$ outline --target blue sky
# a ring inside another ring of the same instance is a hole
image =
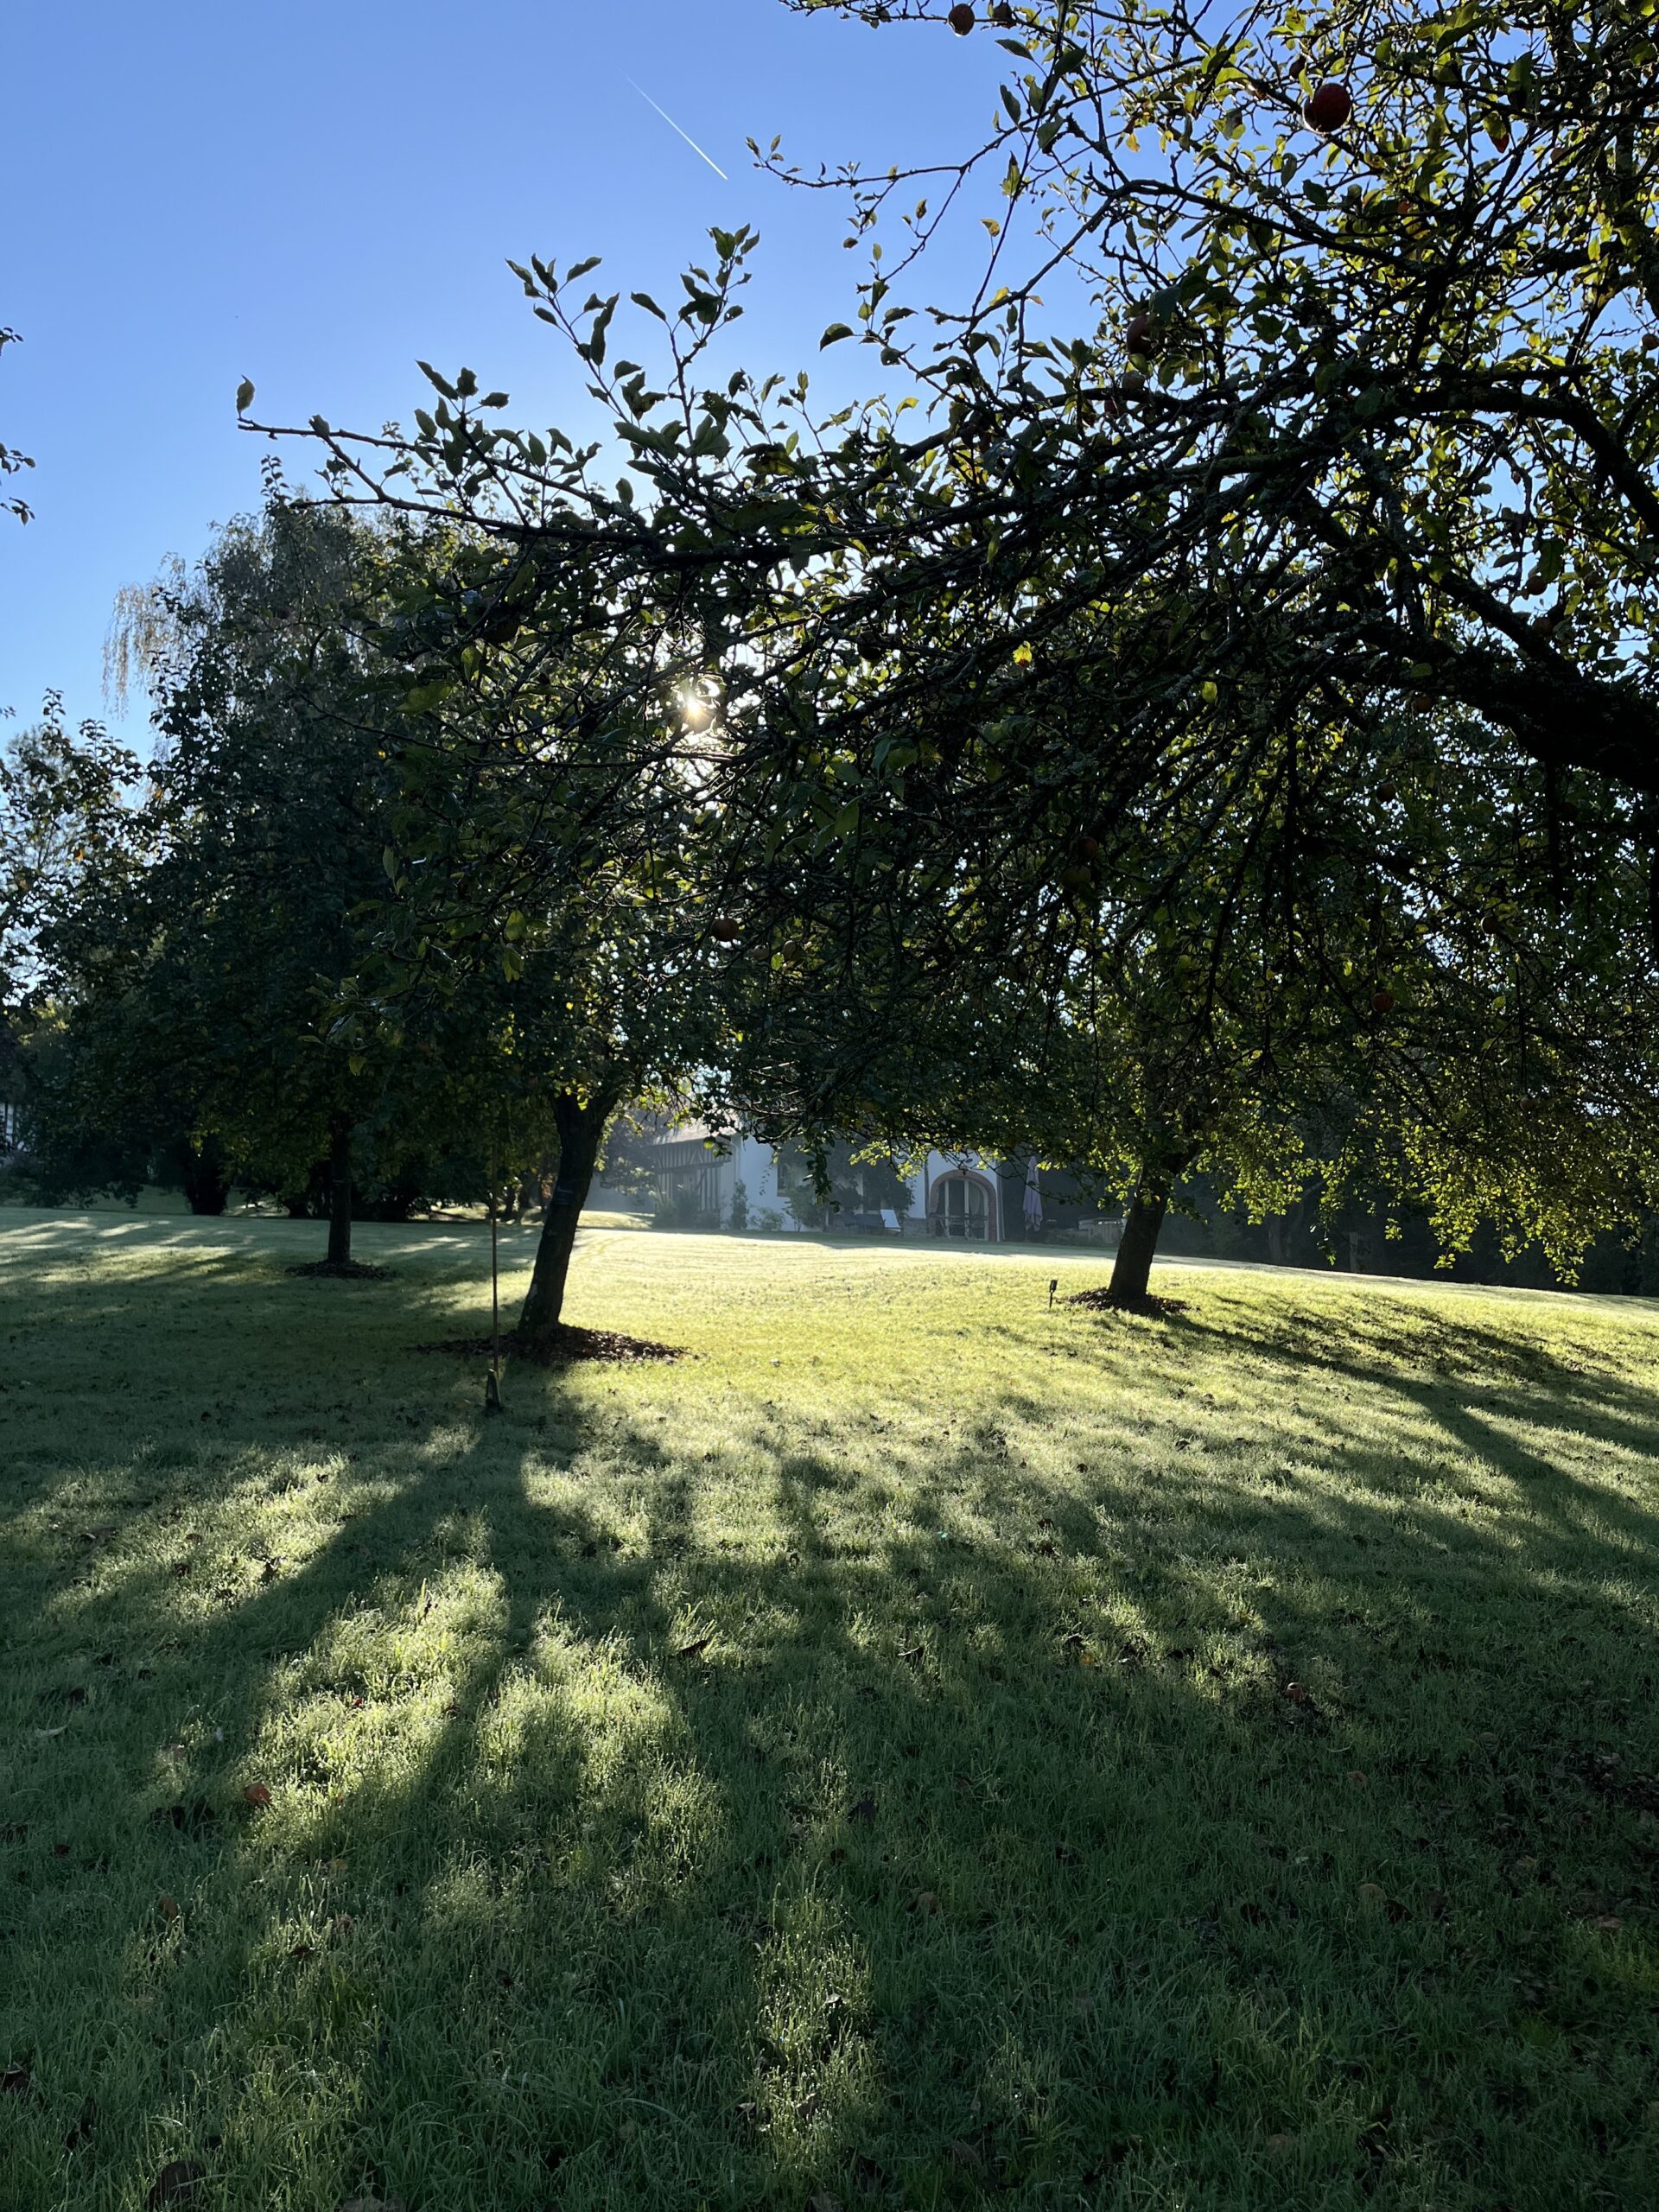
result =
[[[9,98],[0,178],[10,219],[0,249],[0,318],[25,339],[0,357],[0,438],[36,458],[22,486],[37,514],[26,530],[0,520],[0,706],[31,718],[46,686],[63,690],[72,715],[99,714],[102,640],[117,588],[150,577],[167,555],[200,553],[213,525],[257,503],[261,443],[236,431],[232,394],[244,373],[256,380],[262,416],[371,427],[409,410],[425,391],[414,361],[469,366],[513,395],[512,421],[574,422],[581,385],[556,337],[532,319],[505,258],[606,257],[595,283],[658,290],[700,251],[709,225],[753,224],[764,242],[744,326],[745,357],[758,369],[811,367],[822,328],[845,313],[858,257],[842,251],[840,201],[791,191],[757,173],[743,142],[779,133],[797,159],[916,159],[963,148],[988,120],[1001,57],[986,30],[961,41],[938,23],[874,32],[828,13],[804,19],[772,0],[488,0],[442,9],[425,0],[283,0],[282,6],[166,0],[143,10],[99,0],[16,0],[3,41]],[[728,172],[724,183],[628,86],[631,76]],[[846,348],[825,357],[824,377],[868,378],[873,359]]]

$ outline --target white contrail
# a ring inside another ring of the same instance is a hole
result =
[[[630,77],[626,80],[715,172],[724,181],[729,181],[727,174],[699,144],[647,93]]]

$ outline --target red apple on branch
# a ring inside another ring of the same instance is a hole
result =
[[[1304,111],[1305,118],[1312,127],[1325,136],[1343,129],[1353,113],[1352,99],[1345,85],[1334,81],[1326,81],[1319,86],[1307,99]]]
[[[960,36],[969,35],[975,26],[975,12],[972,7],[965,3],[965,0],[959,0],[959,4],[952,6],[949,12],[947,19],[953,30]]]

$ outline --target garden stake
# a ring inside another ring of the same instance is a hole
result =
[[[490,1173],[490,1211],[493,1316],[491,1369],[486,1377],[485,1395],[485,1411],[486,1417],[503,1411],[499,1393],[499,1238],[495,1161],[493,1154]]]

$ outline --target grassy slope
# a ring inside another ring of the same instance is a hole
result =
[[[509,1376],[507,1417],[484,1427],[476,1374],[410,1350],[486,1313],[476,1231],[363,1230],[363,1252],[397,1267],[387,1286],[290,1281],[315,1227],[9,1217],[0,1236],[0,2054],[31,2074],[0,2099],[0,2206],[134,2209],[169,2159],[201,2162],[200,2204],[328,2211],[366,2187],[427,2209],[964,2202],[1179,2208],[1557,2208],[1659,2201],[1655,1679],[1659,1314],[1580,1301],[1192,1268],[1166,1273],[1191,1309],[1166,1323],[1046,1312],[1046,1262],[597,1232],[581,1259],[571,1318],[687,1344],[683,1366]]]

